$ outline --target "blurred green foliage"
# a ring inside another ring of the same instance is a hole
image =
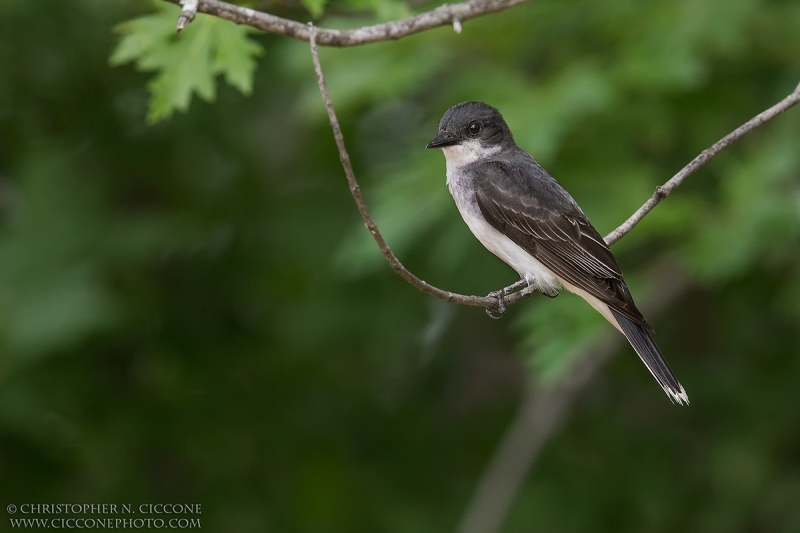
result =
[[[481,310],[449,306],[421,295],[391,272],[364,230],[346,186],[314,78],[307,44],[199,16],[179,37],[171,36],[175,9],[127,0],[5,0],[0,3],[0,496],[3,502],[202,503],[202,527],[210,531],[331,532],[441,532],[455,529],[479,477],[530,379],[557,380],[576,354],[611,329],[575,297],[532,298],[493,322]],[[715,140],[792,91],[800,79],[800,3],[788,1],[742,0],[537,2],[465,23],[461,36],[445,27],[392,42],[320,53],[363,192],[389,242],[410,269],[437,287],[481,295],[514,281],[514,274],[472,238],[446,192],[442,154],[422,150],[446,108],[462,100],[483,100],[501,109],[518,141],[569,189],[602,233],[612,230],[678,169]],[[800,228],[800,110],[795,108],[756,131],[705,166],[613,248],[639,302],[654,289],[642,273],[667,255],[691,278],[692,290],[654,322],[660,345],[692,398],[691,408],[673,408],[628,347],[585,392],[560,435],[553,439],[518,498],[505,532],[800,531]],[[408,13],[405,3],[344,1],[253,6],[301,20],[327,13],[320,25],[348,28]]]

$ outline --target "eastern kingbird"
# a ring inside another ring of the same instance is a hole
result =
[[[438,135],[427,144],[427,148],[442,148],[446,159],[446,182],[461,215],[471,231],[486,248],[516,270],[523,280],[544,294],[554,297],[561,286],[583,298],[625,336],[648,369],[673,402],[689,405],[688,396],[674,375],[650,334],[653,330],[636,306],[624,281],[618,263],[601,236],[568,192],[527,153],[516,145],[512,134],[498,110],[482,102],[466,102],[451,107],[441,119]]]

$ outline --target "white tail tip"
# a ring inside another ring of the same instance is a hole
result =
[[[673,403],[680,405],[689,405],[689,399],[687,394],[681,385],[679,385],[679,391],[667,386],[664,386],[663,389]]]

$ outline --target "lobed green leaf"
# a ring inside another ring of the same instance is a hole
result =
[[[210,103],[216,99],[216,76],[222,74],[227,82],[248,96],[252,91],[253,79],[256,63],[255,58],[263,54],[263,48],[247,36],[255,30],[214,17],[199,14],[179,35],[175,35],[175,26],[180,10],[175,6],[164,3],[157,3],[157,13],[129,21],[117,26],[116,31],[123,35],[111,56],[110,63],[115,66],[133,62],[139,70],[157,73],[147,85],[151,98],[147,119],[149,123],[154,123],[172,116],[175,111],[187,111],[194,93]]]

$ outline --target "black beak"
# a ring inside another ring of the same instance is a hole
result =
[[[460,140],[452,136],[446,132],[440,132],[437,136],[426,145],[426,148],[440,148],[455,145],[460,143]]]

